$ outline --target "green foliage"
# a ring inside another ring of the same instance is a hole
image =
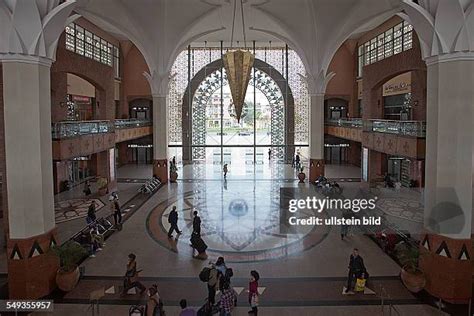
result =
[[[417,270],[419,261],[420,253],[418,247],[412,246],[406,243],[401,243],[397,245],[395,250],[396,256],[402,266],[409,272],[413,272]]]
[[[99,189],[103,189],[107,187],[108,182],[107,178],[103,177],[99,177],[97,181],[97,185]]]
[[[74,270],[79,262],[81,260],[88,255],[87,251],[83,246],[76,242],[72,241],[69,241],[64,244],[60,246],[56,246],[51,248],[52,252],[59,257],[60,261],[60,266],[64,272],[68,272]]]

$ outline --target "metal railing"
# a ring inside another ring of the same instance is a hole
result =
[[[426,137],[426,122],[422,121],[409,121],[387,120],[379,119],[363,120],[359,118],[355,118],[353,119],[337,119],[328,120],[324,123],[327,125],[344,127],[357,128],[363,128],[364,131],[371,132],[388,133],[406,136],[419,137]]]
[[[152,125],[152,121],[151,120],[131,119],[119,119],[115,120],[115,128],[119,129],[124,128],[133,128],[137,127],[150,126]]]
[[[328,125],[346,127],[359,128],[363,126],[363,120],[360,118],[353,118],[351,119],[330,119],[325,122]]]
[[[86,135],[102,133],[111,133],[115,131],[115,129],[132,128],[147,126],[151,126],[152,124],[151,120],[128,119],[120,119],[115,121],[107,120],[76,121],[64,121],[52,123],[52,139],[62,139],[76,137]]]
[[[388,133],[406,136],[419,137],[426,137],[426,122],[422,121],[408,121],[386,120],[364,120],[364,131],[384,133]]]
[[[64,121],[60,122],[52,123],[52,139],[59,139],[70,138],[85,135],[95,134],[102,133],[109,133],[114,131],[114,126],[112,121],[102,120],[95,120],[91,121]]]

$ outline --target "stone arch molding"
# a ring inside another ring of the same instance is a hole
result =
[[[283,117],[272,111],[271,125],[284,124],[285,130],[275,136],[271,143],[287,145],[285,153],[287,157],[292,157],[294,150],[292,146],[294,143],[294,100],[293,95],[286,79],[275,69],[270,65],[259,59],[255,59],[254,66],[256,70],[256,87],[264,93],[271,106],[280,105],[283,107]],[[205,110],[205,106],[212,95],[216,90],[220,88],[220,74],[217,72],[224,68],[222,59],[218,59],[203,68],[192,78],[190,83],[186,89],[183,97],[182,112],[191,114],[193,110]],[[183,159],[189,163],[192,159],[192,145],[196,145],[195,143],[196,139],[200,139],[197,145],[205,145],[202,135],[205,131],[199,129],[195,130],[196,125],[205,125],[205,122],[198,122],[196,124],[184,114],[182,119],[183,139]],[[211,84],[197,96],[198,89],[202,88],[202,83],[208,78],[210,78]],[[272,79],[272,86],[267,86],[262,81],[268,78]],[[195,102],[199,103],[198,109],[192,108]],[[280,95],[274,93],[277,89]],[[194,135],[196,131],[199,135]]]
[[[410,0],[402,0],[402,6],[405,12],[397,14],[411,24],[412,24],[419,37],[424,60],[428,61],[438,56],[450,54],[469,55],[471,59],[474,59],[473,51],[474,51],[474,0],[419,0],[417,4]]]
[[[18,55],[22,55],[22,59],[35,58],[43,59],[49,63],[55,59],[56,48],[60,35],[64,30],[67,25],[77,19],[80,16],[76,14],[71,14],[77,4],[76,0],[70,0],[62,3],[58,0],[2,0],[0,3],[0,59],[13,59],[18,58]]]

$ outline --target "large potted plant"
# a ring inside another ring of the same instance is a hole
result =
[[[424,287],[426,283],[426,279],[423,272],[419,268],[419,262],[420,252],[418,247],[409,245],[406,243],[401,243],[395,249],[397,258],[402,267],[400,275],[403,283],[411,292],[416,293],[420,292]]]
[[[299,170],[298,176],[299,182],[300,183],[304,183],[304,181],[306,177],[305,173],[304,172],[304,167],[301,167]]]
[[[69,241],[64,244],[60,246],[53,247],[52,249],[53,253],[59,257],[60,262],[60,266],[57,272],[56,277],[56,282],[59,288],[64,292],[68,292],[75,288],[79,280],[80,275],[78,266],[78,262],[88,255],[87,251],[83,246],[76,242],[72,241]]]
[[[103,196],[107,194],[108,185],[108,181],[107,178],[103,177],[99,177],[97,181],[98,191],[101,196]]]

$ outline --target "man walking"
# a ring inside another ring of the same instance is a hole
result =
[[[172,210],[168,216],[168,221],[171,225],[168,234],[168,238],[172,238],[173,231],[177,231],[176,232],[178,235],[182,233],[179,229],[177,223],[178,225],[178,214],[176,210],[176,206],[173,206]]]
[[[367,279],[368,275],[364,264],[363,258],[359,255],[358,250],[357,248],[354,248],[352,253],[350,257],[348,278],[347,284],[345,292],[346,293],[353,290],[353,284],[352,286],[353,280],[359,278],[363,278],[362,277]]]
[[[201,235],[201,220],[199,216],[197,211],[194,211],[193,214],[194,215],[193,222],[193,234],[197,234],[195,235],[199,236]]]

